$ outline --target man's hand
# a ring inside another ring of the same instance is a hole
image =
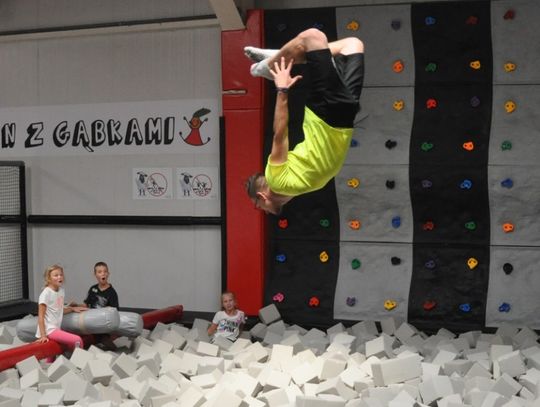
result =
[[[276,88],[289,88],[293,86],[298,80],[302,79],[302,75],[295,76],[293,79],[290,74],[293,63],[292,58],[287,65],[284,57],[281,57],[280,63],[276,62],[274,64],[274,69],[271,69],[270,71],[273,77]]]

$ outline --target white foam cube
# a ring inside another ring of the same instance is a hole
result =
[[[271,324],[271,323],[280,319],[281,319],[281,316],[275,304],[269,304],[269,305],[260,309],[258,313],[259,318],[261,322],[267,325]]]
[[[15,366],[20,376],[23,376],[35,369],[40,368],[40,364],[35,356],[31,356],[17,363],[16,364]]]
[[[420,376],[422,372],[421,365],[421,357],[415,354],[407,356],[378,362],[373,364],[371,367],[373,374],[374,383],[378,386],[383,386],[395,383],[403,382]]]
[[[110,366],[107,362],[103,360],[96,359],[88,361],[82,371],[85,377],[89,381],[94,384],[98,383],[102,383],[104,385],[108,385],[110,380],[114,373]]]

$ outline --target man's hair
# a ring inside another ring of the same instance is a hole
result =
[[[245,188],[248,195],[251,199],[257,199],[257,192],[261,191],[266,183],[263,173],[255,173],[249,177],[245,184]]]

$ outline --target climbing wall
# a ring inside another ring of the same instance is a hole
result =
[[[534,299],[540,280],[536,265],[540,259],[539,187],[540,127],[538,112],[540,73],[534,66],[540,55],[540,36],[534,28],[540,13],[540,3],[529,1],[468,1],[276,11],[265,13],[266,46],[278,47],[309,26],[320,28],[331,39],[356,35],[366,46],[365,82],[349,156],[340,174],[322,190],[293,200],[279,218],[270,217],[268,278],[265,291],[265,303],[274,302],[287,320],[323,325],[336,320],[379,320],[389,316],[409,321],[423,330],[444,327],[457,330],[478,329],[507,321],[540,328],[540,302]],[[307,77],[291,95],[291,132],[293,145],[301,140],[302,101],[310,82]],[[273,91],[266,105],[273,107]],[[268,128],[267,153],[272,134]]]

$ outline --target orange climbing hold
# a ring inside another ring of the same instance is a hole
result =
[[[514,231],[514,225],[511,223],[508,222],[503,224],[503,231],[506,233],[510,233]]]
[[[404,69],[404,65],[403,61],[399,60],[396,60],[393,64],[393,71],[397,73],[401,73]]]
[[[386,300],[384,303],[384,308],[389,311],[395,309],[397,305],[397,302],[392,300]]]
[[[358,220],[350,220],[348,224],[351,229],[356,230],[360,229],[361,226],[361,222]]]
[[[356,20],[351,20],[346,26],[347,29],[352,31],[356,31],[358,30],[360,25],[359,24]]]
[[[472,141],[468,141],[468,142],[463,143],[463,147],[465,150],[470,151],[474,150],[474,143]]]
[[[350,178],[347,182],[347,185],[352,188],[356,188],[358,187],[360,183],[358,179],[353,177],[354,178]]]

